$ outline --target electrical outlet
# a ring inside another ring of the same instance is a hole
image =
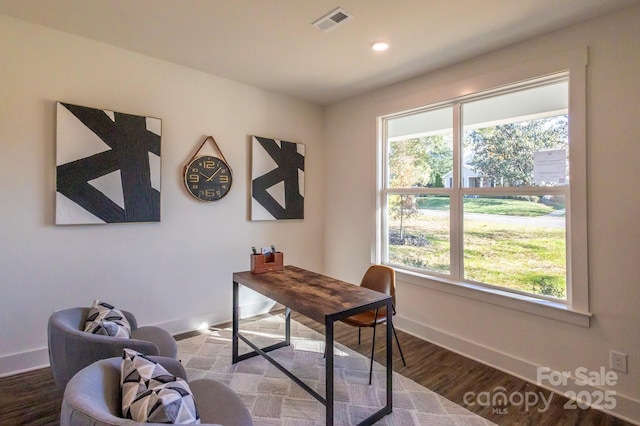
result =
[[[610,353],[610,365],[611,369],[624,373],[627,373],[627,354],[611,350]]]

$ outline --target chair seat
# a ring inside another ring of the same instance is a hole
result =
[[[131,338],[144,341],[153,342],[158,347],[159,353],[158,355],[173,358],[177,358],[177,343],[174,337],[165,330],[161,328],[153,326],[143,326],[131,331]]]
[[[380,324],[386,322],[387,318],[386,311],[386,307],[379,309],[376,318],[375,310],[362,313],[343,319],[341,321],[352,326],[361,327],[372,327],[376,324]]]

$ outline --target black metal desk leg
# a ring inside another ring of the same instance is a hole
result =
[[[239,322],[239,285],[235,280],[233,283],[233,297],[232,320],[232,363],[234,364],[238,362],[238,344]]]
[[[285,307],[285,341],[286,345],[290,345],[291,341],[291,310],[289,307]]]
[[[325,397],[326,403],[326,426],[333,426],[334,408],[334,338],[333,334],[334,328],[334,321],[326,317],[325,322],[326,331],[325,336],[326,344],[325,342],[326,350],[326,370],[325,385],[326,393]]]

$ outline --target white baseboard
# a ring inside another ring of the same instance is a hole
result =
[[[41,348],[0,357],[0,377],[4,377],[47,367],[49,366],[48,347]]]
[[[578,395],[585,392],[591,395],[601,395],[606,389],[578,383],[578,378],[572,376],[567,378],[566,385],[552,386],[547,383],[537,383],[539,366],[535,365],[530,362],[495,350],[460,337],[446,333],[438,329],[410,320],[399,315],[394,318],[394,326],[398,329],[479,362],[564,396],[573,394]],[[615,401],[614,408],[608,409],[584,403],[606,413],[640,426],[640,401],[617,393],[613,397]],[[551,370],[550,374],[561,374]],[[577,405],[573,403],[569,405]]]

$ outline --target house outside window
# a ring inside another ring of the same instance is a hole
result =
[[[570,203],[569,74],[562,73],[485,92],[480,92],[449,101],[384,116],[381,120],[383,139],[380,236],[378,241],[382,262],[406,271],[457,282],[565,303],[570,295],[571,260],[568,256],[570,217]]]

